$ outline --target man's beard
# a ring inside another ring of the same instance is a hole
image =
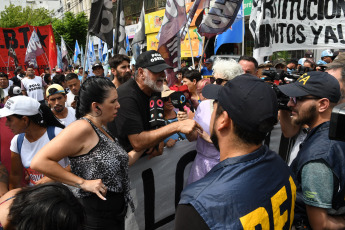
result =
[[[153,91],[158,92],[162,92],[163,90],[163,84],[161,87],[157,86],[153,80],[152,80],[147,76],[146,75],[144,82],[144,84],[151,88]]]
[[[311,105],[309,109],[301,116],[299,112],[296,114],[298,115],[297,117],[292,119],[292,122],[296,125],[302,125],[306,124],[309,125],[313,123],[317,117],[316,107],[315,105]]]
[[[122,77],[118,76],[118,72],[116,76],[115,76],[117,80],[120,84],[122,84],[128,81],[131,77],[131,73],[126,73],[122,76],[120,76]]]
[[[215,131],[215,126],[213,123],[213,128],[210,138],[215,148],[219,151],[220,151],[219,145],[218,138]]]

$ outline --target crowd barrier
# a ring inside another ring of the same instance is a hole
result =
[[[129,208],[126,219],[126,229],[137,230],[165,229],[169,230],[174,228],[174,220],[176,207],[180,198],[180,194],[187,181],[192,161],[194,160],[196,153],[196,142],[189,142],[185,140],[176,143],[174,147],[170,148],[165,148],[162,155],[149,160],[147,156],[141,158],[133,165],[129,169],[129,175],[131,183],[131,192],[136,210],[133,214]]]

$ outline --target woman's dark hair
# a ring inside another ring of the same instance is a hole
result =
[[[37,114],[31,116],[27,116],[30,120],[32,122],[39,126],[44,127],[53,126],[61,128],[65,128],[66,127],[62,124],[60,122],[55,116],[49,107],[41,104],[39,110],[40,112]],[[14,114],[15,117],[19,118],[19,119],[23,117],[23,115]]]
[[[183,78],[186,78],[190,80],[191,81],[193,81],[195,78],[196,82],[197,82],[202,79],[201,77],[201,73],[199,71],[195,70],[189,70],[188,72],[187,70],[183,76]]]
[[[49,80],[49,79],[51,75],[49,74],[45,74],[44,76],[44,80],[47,85],[51,84],[51,80]]]
[[[61,74],[56,74],[52,80],[53,85],[54,84],[58,84],[62,86],[63,82],[65,82],[65,75]]]
[[[92,102],[103,103],[105,99],[109,96],[108,93],[109,89],[114,88],[116,88],[114,84],[108,79],[104,77],[98,77],[94,76],[96,77],[91,77],[86,79],[81,86],[78,96],[76,110],[76,118],[78,119],[84,116],[91,111],[91,106]]]
[[[84,218],[85,220],[83,207],[69,189],[65,186],[59,183],[48,183],[40,185],[32,186],[24,188],[17,193],[9,209],[9,213],[8,218],[10,227],[7,229],[26,230],[81,230],[83,226]]]

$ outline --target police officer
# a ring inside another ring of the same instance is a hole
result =
[[[176,215],[175,229],[255,229],[259,227],[263,229],[290,229],[293,218],[296,187],[288,167],[278,155],[262,143],[267,133],[271,131],[277,120],[278,107],[276,95],[269,85],[262,80],[250,74],[243,74],[227,82],[226,86],[214,85],[206,85],[202,93],[206,98],[215,99],[214,108],[211,118],[210,128],[211,136],[214,145],[220,152],[220,163],[214,166],[205,177],[191,184],[182,192]]]
[[[278,87],[283,93],[290,97],[288,105],[292,109],[291,118],[293,124],[300,125],[307,125],[310,129],[304,142],[300,145],[300,149],[296,157],[291,166],[298,182],[295,215],[295,220],[294,224],[297,229],[345,229],[344,211],[345,203],[344,197],[345,189],[345,142],[330,140],[328,136],[331,113],[333,108],[339,100],[341,95],[339,83],[336,78],[327,73],[318,71],[303,74],[296,82]]]

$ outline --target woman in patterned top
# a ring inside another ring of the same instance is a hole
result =
[[[106,128],[107,123],[112,121],[116,116],[119,108],[118,97],[116,89],[113,83],[109,80],[103,77],[93,77],[86,80],[81,87],[77,103],[76,116],[78,120],[71,124],[57,136],[36,155],[31,164],[32,167],[41,172],[58,181],[77,187],[76,194],[85,208],[86,216],[86,223],[83,229],[124,229],[124,218],[129,205],[134,211],[134,206],[129,193],[128,165],[138,159],[142,153],[131,152],[127,153],[119,144],[116,138],[111,135]],[[71,173],[64,170],[56,162],[67,156],[69,157],[71,166]]]

